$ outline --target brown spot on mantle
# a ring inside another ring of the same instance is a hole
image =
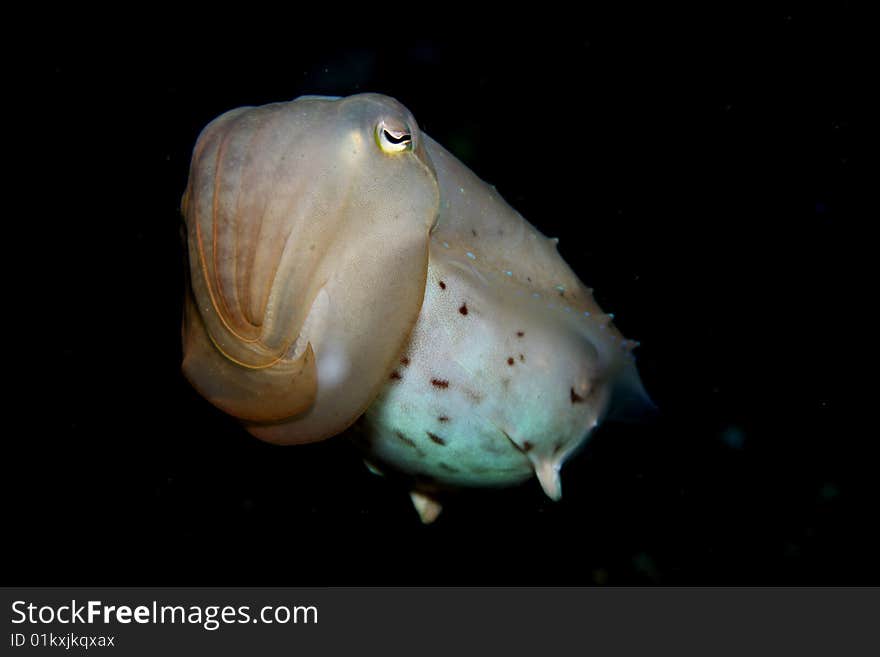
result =
[[[436,387],[444,389],[448,388],[449,384],[448,380],[444,380],[435,378],[431,379],[431,384]]]
[[[466,316],[469,313],[466,303],[463,303],[459,309],[459,311],[461,314]]]
[[[509,366],[513,366],[515,361],[514,362],[514,358],[510,357],[507,358],[507,363]]]
[[[426,431],[427,436],[435,443],[442,446],[446,444],[446,440],[442,438],[431,432]]]
[[[444,290],[446,289],[446,285],[444,281],[440,280],[439,283],[440,288]]]
[[[395,436],[399,439],[405,444],[411,447],[416,448],[416,443],[412,440],[399,431],[395,431]]]
[[[570,390],[570,398],[572,404],[584,402],[584,398],[579,395],[575,392],[573,386]]]
[[[390,373],[389,378],[389,379],[394,380],[399,380],[402,378],[400,374],[400,373],[395,370]]]

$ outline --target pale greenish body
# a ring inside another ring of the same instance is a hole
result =
[[[435,486],[501,486],[519,483],[536,474],[546,493],[555,500],[561,496],[559,471],[565,460],[585,441],[607,411],[613,386],[623,382],[640,390],[629,343],[621,337],[556,252],[556,241],[543,236],[503,201],[500,196],[434,142],[427,141],[442,189],[451,189],[429,244],[428,276],[422,308],[409,341],[382,391],[365,413],[363,425],[369,458],[380,471],[384,465],[415,476],[416,487],[432,492]]]
[[[500,486],[518,483],[549,467],[544,484],[551,497],[558,497],[557,470],[567,456],[585,440],[605,407],[607,387],[595,386],[594,379],[601,366],[598,352],[588,344],[579,344],[577,335],[553,317],[554,308],[561,305],[552,297],[533,297],[524,290],[513,303],[494,293],[492,285],[506,284],[503,280],[488,282],[465,259],[433,256],[446,250],[433,239],[424,307],[412,337],[389,381],[365,415],[371,455],[376,461],[414,475],[422,475],[451,486]],[[581,401],[573,402],[572,389]]]

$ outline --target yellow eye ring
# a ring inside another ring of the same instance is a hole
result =
[[[408,127],[394,127],[390,126],[384,121],[380,121],[376,128],[376,140],[379,147],[386,153],[396,153],[412,149],[412,135]]]

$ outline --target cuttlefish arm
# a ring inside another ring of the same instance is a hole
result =
[[[438,214],[439,196],[436,179],[415,120],[403,106],[388,97],[366,94],[343,99],[309,97],[292,102],[232,110],[205,127],[195,148],[183,208],[187,229],[191,283],[185,309],[183,372],[198,391],[218,407],[241,420],[257,437],[277,443],[305,443],[336,435],[352,423],[371,402],[408,337],[421,307],[428,261],[428,236]]]

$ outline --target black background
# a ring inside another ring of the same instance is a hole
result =
[[[259,15],[260,33],[242,15],[203,32],[168,20],[130,34],[140,21],[130,19],[95,33],[69,29],[55,16],[55,33],[34,48],[33,93],[23,107],[40,125],[32,164],[23,160],[28,210],[19,287],[34,307],[38,339],[17,341],[24,362],[10,366],[20,386],[7,443],[6,579],[15,584],[189,585],[492,584],[775,584],[878,583],[867,495],[870,489],[869,431],[855,425],[848,410],[866,338],[853,314],[862,300],[854,290],[858,224],[868,215],[857,199],[860,162],[855,150],[864,45],[847,2],[810,10],[765,4],[758,10],[623,9],[613,15],[533,14],[514,26],[460,15],[447,29],[423,30],[430,23],[376,10],[351,37],[334,28],[333,15],[294,24]],[[414,113],[422,129],[444,144],[547,235],[560,237],[560,251],[627,336],[643,343],[637,352],[642,379],[661,411],[655,423],[605,424],[563,472],[563,501],[550,503],[535,481],[508,491],[469,491],[451,499],[436,524],[422,527],[404,490],[368,472],[343,438],[289,449],[262,444],[199,397],[180,376],[180,318],[184,272],[178,209],[193,144],[202,126],[226,109],[288,99],[307,93],[345,95],[364,91],[392,94]]]

